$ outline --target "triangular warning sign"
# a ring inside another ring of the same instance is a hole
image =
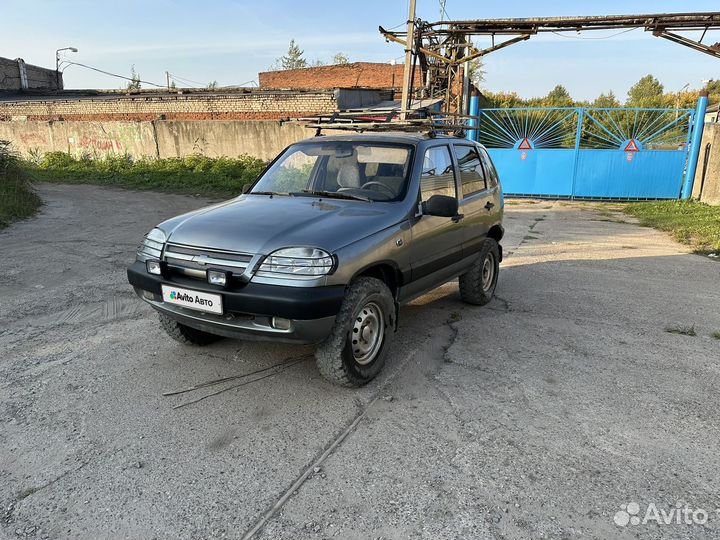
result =
[[[631,139],[626,146],[624,150],[624,151],[629,152],[639,152],[639,148],[636,143],[634,139]]]
[[[522,141],[518,147],[518,149],[523,150],[528,150],[532,149],[532,145],[527,137],[525,137]]]

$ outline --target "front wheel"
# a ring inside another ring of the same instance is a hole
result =
[[[470,304],[479,305],[484,305],[490,302],[494,294],[499,273],[499,265],[500,253],[498,244],[493,238],[487,238],[482,246],[479,257],[470,270],[459,277],[459,282],[460,294],[463,301]]]
[[[349,287],[332,331],[327,340],[318,346],[315,356],[317,366],[322,376],[333,383],[349,387],[365,385],[378,374],[384,365],[387,348],[395,328],[395,306],[391,292],[385,283],[375,278],[361,277],[352,283]]]

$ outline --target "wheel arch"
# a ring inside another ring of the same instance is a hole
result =
[[[377,261],[359,270],[352,278],[351,282],[360,277],[372,277],[381,280],[387,285],[391,292],[394,299],[397,299],[398,290],[403,284],[403,278],[402,273],[396,263],[392,261]]]

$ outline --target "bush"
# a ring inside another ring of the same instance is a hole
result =
[[[17,155],[11,151],[9,142],[0,140],[0,230],[12,222],[32,216],[41,205],[41,201],[27,181]]]

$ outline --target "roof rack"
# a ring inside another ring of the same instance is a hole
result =
[[[293,119],[295,122],[304,123],[304,127],[316,130],[315,136],[321,136],[323,130],[339,130],[361,132],[389,132],[393,131],[426,133],[430,138],[442,133],[446,133],[464,137],[466,131],[479,129],[468,124],[468,120],[478,118],[473,116],[450,113],[444,113],[429,111],[415,112],[412,117],[405,120],[399,120],[399,109],[393,109],[388,111],[364,110],[360,111],[341,111],[326,115],[319,115],[314,117]]]

